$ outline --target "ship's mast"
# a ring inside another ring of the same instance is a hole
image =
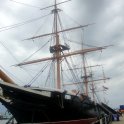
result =
[[[87,27],[92,24],[90,24],[77,26],[78,27],[73,27],[66,29],[61,29],[60,31],[59,26],[59,19],[58,21],[59,13],[60,9],[57,8],[57,5],[63,3],[65,2],[63,2],[57,4],[56,0],[55,0],[55,4],[51,6],[49,6],[49,7],[53,7],[54,5],[54,9],[52,10],[52,14],[54,14],[54,20],[53,27],[54,25],[53,31],[52,33],[42,34],[38,36],[36,36],[29,38],[28,38],[24,40],[29,40],[39,38],[48,36],[53,35],[54,39],[54,43],[53,46],[50,46],[50,53],[54,54],[53,55],[53,57],[48,57],[39,59],[26,62],[23,62],[16,65],[17,66],[21,66],[25,65],[30,64],[41,62],[49,60],[53,60],[56,61],[55,67],[56,69],[55,73],[55,77],[56,81],[55,80],[56,86],[57,89],[61,89],[61,75],[60,62],[62,58],[76,55],[81,54],[85,55],[84,54],[86,53],[95,51],[104,49],[108,46],[101,47],[97,47],[88,49],[84,49],[71,52],[62,54],[60,53],[66,50],[69,50],[70,49],[69,46],[65,45],[62,45],[60,41],[59,34],[60,36],[60,33],[78,29],[82,28]],[[85,79],[86,91],[86,95],[88,95],[88,78],[85,65],[84,66]],[[48,7],[44,7],[47,8],[48,8]],[[84,58],[83,59],[85,62]],[[64,1],[66,2],[68,1]]]
[[[85,62],[85,55],[83,53],[83,62],[84,74],[84,79],[85,89],[85,93],[88,97],[88,79],[86,67]]]
[[[54,15],[54,29],[55,35],[56,45],[53,47],[56,49],[54,55],[56,58],[56,69],[57,67],[56,73],[56,77],[57,83],[56,81],[57,89],[61,89],[61,85],[60,78],[61,78],[60,75],[60,58],[59,57],[61,54],[59,46],[60,46],[59,35],[57,32],[58,32],[58,19],[57,21],[58,14],[58,10],[56,0],[55,1],[55,7],[53,11]]]

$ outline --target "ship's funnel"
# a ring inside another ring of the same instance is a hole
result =
[[[15,82],[6,74],[0,69],[0,79],[1,79],[6,82],[8,83],[15,84]]]

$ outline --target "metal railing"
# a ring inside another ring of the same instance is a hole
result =
[[[95,122],[90,123],[92,124],[111,124],[112,122],[112,115],[110,114],[111,115],[107,115],[101,118]]]

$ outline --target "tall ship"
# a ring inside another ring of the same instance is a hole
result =
[[[83,29],[87,27],[92,24],[83,25],[79,25],[72,27],[67,28],[63,27],[61,20],[60,13],[62,10],[58,8],[59,5],[69,1],[60,2],[58,4],[56,0],[55,1],[54,5],[49,6],[44,8],[44,9],[53,7],[51,14],[53,18],[52,32],[44,34],[37,35],[24,40],[33,40],[35,43],[35,40],[40,39],[40,42],[42,42],[42,38],[51,38],[47,43],[49,43],[49,48],[44,50],[44,54],[48,49],[51,56],[34,60],[28,61],[24,61],[20,63],[15,65],[22,67],[27,65],[29,66],[35,64],[45,63],[44,66],[40,66],[38,70],[39,70],[35,75],[31,81],[24,86],[20,86],[4,73],[1,68],[0,72],[0,76],[1,80],[0,81],[1,92],[0,101],[11,113],[18,123],[43,123],[48,124],[52,123],[71,124],[89,124],[94,121],[101,117],[104,112],[104,115],[107,110],[103,111],[103,107],[96,102],[95,97],[96,91],[95,93],[94,82],[101,80],[106,80],[105,75],[103,78],[94,80],[91,68],[95,66],[89,66],[88,67],[85,54],[92,54],[92,52],[100,51],[106,48],[108,46],[99,47],[95,47],[85,48],[82,40],[80,47],[74,44],[72,38],[74,37],[78,39],[80,37],[74,36],[74,32],[79,30],[82,32]],[[36,86],[31,84],[37,82],[37,78],[40,84],[43,84],[42,87],[34,87]],[[92,93],[92,99],[90,98]],[[71,31],[73,33],[71,36]],[[107,111],[108,115],[110,113]],[[83,35],[83,33],[80,34]],[[101,65],[96,65],[97,66]]]

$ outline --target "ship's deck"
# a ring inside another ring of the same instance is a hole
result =
[[[124,124],[124,115],[123,113],[123,117],[120,117],[120,121],[113,121],[112,124]]]

